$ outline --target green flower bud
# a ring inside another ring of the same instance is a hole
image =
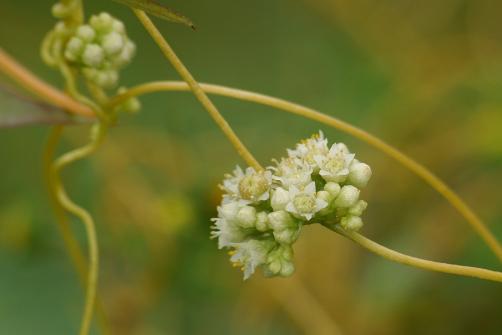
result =
[[[83,25],[78,28],[76,32],[76,36],[86,43],[89,43],[93,41],[96,35],[95,31],[91,26],[87,25]]]
[[[85,48],[85,49],[82,55],[82,59],[83,63],[91,67],[92,67],[96,68],[101,66],[104,58],[104,55],[103,50],[99,45],[95,44],[88,44]]]
[[[271,229],[269,225],[267,213],[265,212],[258,212],[256,216],[256,221],[255,225],[257,230],[261,232],[264,232]]]
[[[67,43],[64,56],[70,61],[77,61],[80,57],[84,49],[84,43],[81,38],[76,37],[72,37]]]
[[[134,56],[136,50],[136,46],[133,42],[128,40],[125,44],[120,53],[112,58],[112,61],[114,65],[119,67],[123,66],[131,61]]]
[[[300,228],[298,227],[299,228],[293,227],[295,228],[291,228],[280,230],[274,230],[273,235],[275,240],[280,243],[283,244],[288,244],[288,245],[293,243],[298,239],[300,232]]]
[[[334,203],[336,207],[346,208],[349,207],[353,206],[357,201],[359,197],[360,190],[355,187],[351,185],[346,185],[341,188],[341,189],[339,194]]]
[[[341,188],[339,184],[334,182],[329,182],[325,184],[324,189],[326,191],[330,193],[333,197],[337,197],[339,193]]]
[[[279,275],[286,277],[292,275],[294,271],[294,266],[292,262],[293,255],[293,251],[290,245],[282,245],[277,248],[269,252],[264,270],[266,275],[270,276]]]
[[[273,230],[278,231],[290,228],[296,226],[295,222],[293,218],[290,214],[285,211],[281,210],[282,211],[276,211],[268,214],[268,218],[270,225],[271,226]]]
[[[354,216],[361,216],[364,211],[367,207],[367,202],[363,200],[359,200],[356,204],[349,208],[349,209],[348,213]]]
[[[342,218],[340,224],[342,228],[348,231],[358,231],[363,225],[362,219],[358,216],[354,216],[350,215]]]
[[[115,55],[121,52],[124,46],[124,40],[121,34],[120,34],[116,32],[111,32],[103,37],[102,44],[101,42],[104,52],[108,55]]]
[[[98,32],[104,34],[108,33],[108,32],[112,31],[113,28],[114,18],[113,19],[109,13],[103,12],[98,15],[94,15],[90,18],[89,22],[91,26],[92,27]]]
[[[283,262],[281,267],[280,274],[280,275],[284,277],[288,277],[292,275],[294,273],[295,269],[294,263],[289,261],[290,262]]]

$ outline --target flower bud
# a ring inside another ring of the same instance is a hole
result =
[[[94,15],[90,18],[89,22],[92,27],[97,31],[101,33],[106,33],[110,32],[113,28],[113,22],[115,21],[111,16],[111,15],[105,12],[103,12],[98,15]]]
[[[268,221],[268,217],[266,212],[258,212],[256,216],[256,221],[255,225],[257,230],[261,232],[266,232],[264,231],[270,230],[269,222]]]
[[[348,179],[348,183],[353,185],[359,188],[362,188],[366,186],[368,182],[372,175],[371,167],[365,163],[357,162],[351,165],[349,174]]]
[[[349,208],[349,209],[348,213],[354,216],[361,216],[364,211],[367,207],[367,202],[363,200],[359,200],[356,204]]]
[[[341,188],[339,184],[334,182],[329,182],[325,184],[324,189],[326,191],[330,193],[333,197],[337,197],[339,193]]]
[[[83,25],[79,27],[76,32],[76,36],[82,40],[83,41],[88,43],[93,41],[96,35],[95,31],[91,26],[87,25]]]
[[[323,191],[318,191],[316,195],[317,199],[321,199],[322,200],[328,204],[335,198],[327,191],[321,190]]]
[[[360,190],[355,187],[351,185],[346,185],[341,188],[341,189],[339,194],[334,203],[336,207],[346,208],[349,207],[353,206],[357,201],[359,197]]]
[[[291,261],[286,261],[288,262],[283,262],[281,267],[280,274],[280,275],[284,277],[288,277],[292,275],[293,274],[295,270],[295,266],[294,265]]]
[[[111,32],[103,37],[102,44],[101,42],[104,52],[108,55],[114,55],[120,53],[124,46],[124,40],[121,34],[120,34],[116,32]]]
[[[276,211],[268,214],[268,218],[270,225],[274,231],[278,231],[290,228],[296,226],[293,217],[285,211],[281,210],[282,211]]]
[[[72,37],[67,43],[64,55],[69,61],[77,61],[78,59],[81,55],[84,48],[84,43],[81,38],[76,37]]]
[[[275,240],[280,243],[284,244],[288,244],[288,245],[293,243],[298,239],[300,232],[300,227],[296,228],[296,227],[292,228],[289,228],[281,230],[274,230],[273,235]]]
[[[239,225],[244,228],[253,228],[256,221],[256,209],[253,207],[249,206],[245,206],[239,210],[237,214],[237,220]]]
[[[96,44],[88,44],[85,48],[85,49],[82,55],[82,59],[83,63],[89,66],[94,68],[98,67],[102,64],[104,57],[103,49],[98,45]]]
[[[342,228],[348,231],[358,231],[363,225],[362,219],[358,216],[354,216],[350,215],[342,218],[340,224]]]
[[[280,187],[273,192],[271,200],[271,205],[274,211],[284,210],[286,206],[290,199],[289,198],[289,192],[284,189]]]

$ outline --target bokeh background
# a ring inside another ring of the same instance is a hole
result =
[[[161,93],[142,97],[143,109],[138,115],[123,117],[98,154],[65,170],[65,180],[70,194],[93,213],[98,225],[101,254],[100,294],[112,335],[195,334],[502,334],[502,287],[498,284],[422,271],[384,261],[320,227],[305,228],[295,247],[297,273],[290,279],[263,279],[259,274],[244,283],[240,272],[229,265],[228,256],[209,239],[210,223],[220,196],[217,184],[241,160],[210,118],[189,93]],[[310,106],[366,129],[403,150],[433,170],[471,205],[502,240],[502,215],[500,191],[502,187],[502,2],[483,0],[402,1],[282,0],[161,0],[196,21],[198,32],[156,19],[157,24],[198,80],[266,93]],[[42,149],[49,130],[47,126],[0,129],[0,334],[71,334],[77,331],[83,300],[82,290],[57,228],[42,176]],[[374,169],[374,177],[362,196],[371,204],[366,212],[364,233],[378,242],[409,254],[456,263],[500,268],[500,264],[463,220],[441,197],[401,166],[360,141],[325,126],[261,106],[215,97],[214,101],[258,159],[265,164],[285,153],[296,141],[322,129],[331,141],[343,141]],[[44,79],[61,86],[57,72],[45,66],[38,56],[39,42],[54,23],[48,12],[53,0],[24,1],[0,0],[0,46]],[[178,78],[129,9],[108,0],[85,1],[87,14],[108,11],[126,22],[128,32],[140,49],[132,65],[123,72],[122,82],[129,86],[146,81]],[[86,142],[87,126],[68,126],[60,152]],[[71,227],[84,245],[82,225],[73,219]],[[0,101],[0,113],[7,112],[5,102]]]

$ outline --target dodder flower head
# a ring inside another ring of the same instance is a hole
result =
[[[230,248],[231,262],[243,270],[245,279],[249,278],[256,268],[261,268],[265,276],[290,276],[294,271],[292,246],[299,237],[303,226],[314,223],[336,225],[348,231],[357,231],[363,226],[362,215],[367,206],[366,202],[360,199],[360,189],[366,185],[371,176],[371,169],[368,165],[357,160],[343,143],[336,143],[329,147],[327,138],[320,132],[310,138],[302,141],[293,149],[288,151],[288,157],[282,158],[263,171],[257,171],[250,167],[244,170],[237,166],[232,174],[227,174],[221,186],[224,193],[222,202],[218,209],[218,217],[213,219],[211,236],[218,239],[218,248]]]

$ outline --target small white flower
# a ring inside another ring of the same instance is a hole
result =
[[[288,155],[291,157],[295,157],[303,160],[313,168],[316,169],[317,167],[317,163],[315,159],[316,156],[323,156],[328,154],[328,142],[321,130],[319,133],[312,136],[311,138],[304,140],[298,144],[294,150],[288,149]]]
[[[270,171],[264,171],[256,172],[252,167],[248,167],[244,173],[238,165],[232,175],[226,175],[221,188],[230,196],[244,200],[244,202],[250,203],[268,200],[270,195],[269,193],[272,182],[272,175]]]
[[[238,214],[243,207],[244,206],[237,201],[228,201],[228,199],[224,199],[224,203],[217,208],[218,212],[218,218],[211,219],[214,223],[212,227],[211,238],[218,238],[218,245],[219,249],[230,246],[234,243],[242,242],[247,236],[246,232],[238,223]]]
[[[235,249],[234,251],[230,252],[231,256],[230,261],[236,266],[240,267],[244,273],[244,280],[248,279],[255,271],[256,267],[265,264],[269,251],[275,246],[275,242],[268,240],[249,240],[241,243],[237,243],[232,245]]]
[[[290,200],[286,206],[285,210],[297,217],[302,218],[309,220],[318,212],[327,206],[329,204],[327,202],[317,197],[316,196],[316,192],[315,183],[311,182],[302,190],[297,189],[295,186],[291,186],[289,190]]]
[[[273,168],[274,174],[273,178],[281,183],[283,187],[287,189],[292,186],[299,188],[303,187],[308,184],[312,181],[311,177],[313,170],[310,166],[303,161],[299,159],[289,157],[291,158],[282,159],[277,165],[277,167]]]
[[[246,232],[233,221],[222,218],[212,218],[213,224],[211,234],[211,238],[218,238],[218,248],[221,249],[227,247],[232,246],[232,244],[244,241],[247,236]]]
[[[347,147],[341,143],[336,143],[338,144],[333,144],[329,151],[326,155],[316,155],[314,158],[319,167],[319,174],[328,182],[341,182],[345,181],[350,172],[349,167],[354,158],[355,155],[348,152]]]

